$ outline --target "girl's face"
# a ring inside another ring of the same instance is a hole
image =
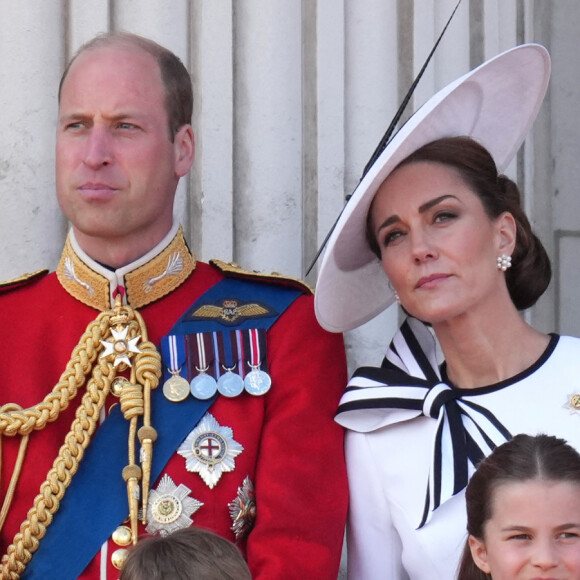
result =
[[[523,482],[502,483],[493,491],[491,518],[484,524],[484,539],[469,536],[469,544],[474,561],[481,570],[491,575],[494,580],[580,580],[580,485],[573,483],[537,479]]]
[[[515,222],[508,212],[493,220],[488,217],[479,198],[466,184],[454,168],[431,162],[418,162],[401,167],[390,175],[380,187],[373,201],[370,216],[370,226],[380,248],[383,268],[406,310],[418,318],[433,324],[461,314],[476,306],[486,303],[494,309],[501,286],[506,294],[505,277],[497,268],[496,259],[501,254],[512,254],[515,243]]]

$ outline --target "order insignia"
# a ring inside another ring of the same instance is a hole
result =
[[[179,448],[177,452],[186,459],[186,467],[188,471],[198,473],[211,490],[218,482],[224,472],[232,472],[235,467],[235,457],[243,451],[243,447],[233,439],[233,432],[231,428],[219,425],[217,421],[210,413],[206,414],[196,427],[188,436]]]
[[[571,415],[572,414],[576,413],[580,414],[580,393],[573,393],[567,395],[567,402],[563,407],[568,409]]]
[[[233,524],[231,528],[235,535],[236,540],[240,540],[248,536],[254,525],[256,517],[256,502],[254,488],[250,479],[246,476],[242,484],[238,489],[237,497],[228,504],[230,516],[232,520]]]
[[[215,320],[227,325],[233,325],[242,322],[247,319],[269,317],[273,316],[277,313],[268,306],[257,303],[245,303],[236,299],[224,299],[221,304],[206,304],[199,307],[187,316],[187,320]]]
[[[156,489],[151,489],[148,510],[148,524],[145,531],[152,534],[166,535],[176,530],[189,527],[194,521],[189,517],[204,504],[189,496],[191,490],[183,484],[176,486],[171,477],[165,474],[160,481]]]
[[[101,357],[106,358],[110,356],[114,359],[114,367],[117,367],[120,363],[124,363],[128,366],[131,366],[130,357],[132,357],[134,353],[141,353],[140,349],[137,347],[137,343],[140,339],[140,335],[130,339],[127,339],[127,335],[129,328],[126,327],[120,330],[111,329],[113,340],[111,341],[100,341],[104,348]]]

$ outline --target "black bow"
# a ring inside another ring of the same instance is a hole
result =
[[[489,410],[468,400],[469,391],[457,389],[442,382],[435,354],[435,340],[426,326],[414,319],[407,319],[393,339],[382,367],[362,367],[355,372],[340,403],[336,419],[343,426],[363,432],[368,432],[417,417],[422,415],[437,420],[437,425],[432,445],[432,459],[426,493],[424,512],[418,527],[420,528],[428,522],[434,510],[467,486],[470,471],[497,446],[511,438],[511,434]],[[378,422],[376,412],[368,415],[367,410],[384,410]]]

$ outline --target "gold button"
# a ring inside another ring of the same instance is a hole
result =
[[[129,546],[132,542],[132,533],[130,528],[126,526],[120,526],[112,533],[112,539],[117,545],[122,546]]]
[[[116,569],[121,570],[128,556],[129,552],[126,548],[121,548],[112,553],[111,560],[113,565]]]
[[[111,392],[115,397],[120,397],[122,391],[124,386],[130,383],[127,378],[123,377],[116,377],[111,384]]]

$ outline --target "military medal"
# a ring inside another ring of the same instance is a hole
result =
[[[192,395],[196,398],[202,400],[207,400],[216,394],[217,390],[217,382],[211,375],[207,374],[209,367],[206,355],[206,338],[209,334],[198,333],[195,335],[195,345],[193,345],[192,335],[188,335],[186,340],[190,354],[190,358],[196,361],[200,366],[195,365],[195,369],[199,374],[192,379],[190,383],[190,390]]]
[[[218,347],[216,356],[221,363],[221,367],[225,372],[217,379],[217,387],[220,394],[227,397],[235,397],[242,393],[244,389],[244,382],[242,377],[237,373],[233,372],[238,366],[243,368],[243,364],[240,364],[239,355],[242,348],[240,336],[239,332],[234,331],[230,332],[222,332],[217,334],[217,343]]]
[[[269,390],[271,386],[271,377],[265,372],[261,370],[259,366],[257,367],[251,367],[251,371],[246,376],[244,380],[244,386],[246,391],[251,394],[258,396],[266,394]]]
[[[242,484],[239,488],[236,497],[228,505],[230,515],[233,524],[231,528],[237,541],[241,540],[247,537],[254,525],[256,517],[256,502],[254,488],[252,483],[249,477],[245,477]]]
[[[186,399],[190,392],[190,386],[189,381],[180,375],[182,368],[183,361],[185,360],[185,349],[183,336],[175,335],[170,335],[162,338],[162,347],[168,361],[164,361],[169,364],[167,370],[171,376],[163,383],[163,394],[169,401],[176,402],[180,402]]]
[[[257,396],[263,395],[268,392],[271,386],[271,378],[266,372],[261,369],[262,352],[265,352],[265,332],[257,329],[249,329],[244,337],[247,341],[247,349],[249,356],[248,365],[251,369],[246,375],[244,382],[244,386],[246,391],[251,394]]]
[[[180,369],[176,371],[169,370],[172,376],[163,384],[163,395],[169,400],[173,402],[180,402],[186,399],[190,392],[190,384],[186,379],[179,375]]]
[[[150,499],[147,511],[148,523],[145,530],[150,534],[166,535],[176,530],[189,527],[194,521],[189,517],[204,504],[189,496],[191,490],[181,483],[178,487],[166,473],[160,481],[156,489],[150,490]]]
[[[236,367],[227,368],[223,367],[226,372],[220,376],[217,382],[217,388],[220,393],[221,394],[227,397],[235,397],[242,393],[244,389],[244,380],[237,374],[231,371]]]
[[[200,369],[196,367],[196,370],[200,373],[195,377],[193,378],[190,384],[190,390],[192,395],[196,398],[202,400],[207,400],[216,394],[218,388],[216,380],[211,376],[206,373],[208,366],[204,369]]]
[[[231,428],[219,425],[217,421],[210,413],[206,414],[177,450],[180,455],[186,459],[186,470],[197,473],[211,490],[216,485],[224,472],[232,472],[235,467],[235,459],[243,450],[243,446],[233,439],[233,432]]]

